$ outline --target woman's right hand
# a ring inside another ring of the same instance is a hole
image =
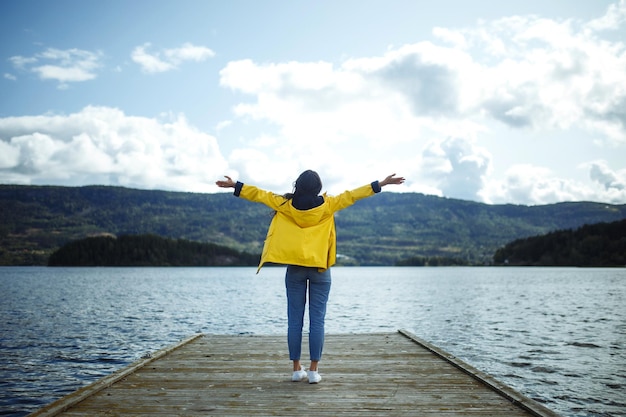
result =
[[[225,178],[228,180],[220,180],[216,181],[216,185],[221,188],[234,188],[236,184],[229,176],[225,176]]]

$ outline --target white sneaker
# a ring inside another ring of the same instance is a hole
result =
[[[294,371],[291,380],[294,382],[298,382],[304,380],[307,376],[307,372],[301,367],[302,368],[298,371]]]
[[[310,384],[315,384],[319,383],[322,379],[321,375],[316,371],[310,371],[309,369],[308,374],[308,379]]]

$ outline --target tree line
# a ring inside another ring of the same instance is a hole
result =
[[[48,266],[254,266],[258,264],[260,255],[251,254],[215,244],[195,242],[182,239],[171,239],[153,235],[124,235],[117,237],[111,235],[91,237],[70,242],[66,244],[51,254],[48,261]]]
[[[545,266],[609,267],[616,266],[626,267],[626,220],[607,223],[605,222],[590,225],[586,225],[574,230],[560,230],[543,235],[514,240],[496,251],[494,258],[494,265]]]

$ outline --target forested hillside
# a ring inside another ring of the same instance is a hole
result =
[[[499,265],[544,266],[610,267],[618,266],[622,267],[626,266],[626,220],[614,222],[586,225],[574,230],[562,230],[548,233],[544,235],[515,240],[497,251],[494,257],[494,264]]]
[[[233,249],[220,246],[214,244],[194,242],[182,239],[173,239],[152,235],[124,235],[117,237],[107,235],[82,239],[70,242],[51,254],[47,266],[206,266],[256,266],[259,262],[259,256],[240,252]]]
[[[234,197],[231,193],[203,194],[141,190],[103,186],[74,187],[0,185],[0,265],[45,265],[50,254],[67,242],[101,234],[124,235],[152,234],[164,237],[216,244],[253,254],[259,254],[273,212],[263,205],[250,203]],[[337,214],[338,250],[341,263],[351,265],[391,265],[403,259],[418,257],[441,257],[462,259],[470,263],[491,263],[497,249],[516,239],[542,234],[561,229],[574,229],[586,224],[617,221],[626,218],[626,205],[613,205],[585,202],[567,203],[539,206],[491,205],[412,193],[384,192],[364,200]]]

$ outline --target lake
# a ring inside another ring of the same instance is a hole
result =
[[[564,416],[626,416],[626,269],[453,267],[447,268],[379,267],[335,267],[327,317],[327,333],[388,332],[403,328],[440,347]],[[286,335],[286,308],[283,267],[265,267],[257,276],[255,268],[80,268],[0,267],[0,415],[25,415],[136,360],[195,333]],[[332,378],[332,364],[321,361],[327,379]],[[290,363],[276,363],[290,376]]]

